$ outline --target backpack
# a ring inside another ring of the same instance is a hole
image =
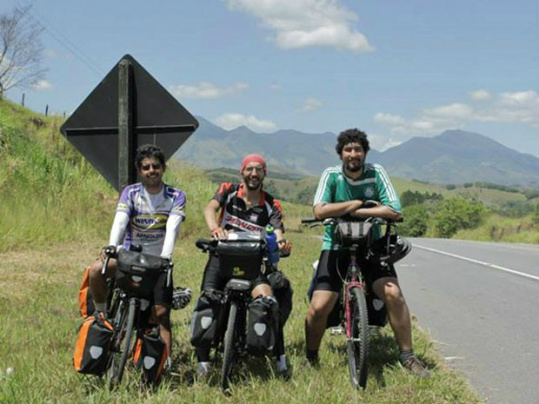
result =
[[[78,335],[73,358],[74,367],[76,371],[83,374],[102,375],[106,370],[110,352],[110,347],[113,334],[113,325],[105,319],[103,313],[96,313],[87,317],[79,329]]]
[[[223,306],[223,293],[216,290],[210,291],[203,291],[197,302],[197,304],[193,313],[191,324],[191,343],[193,346],[202,348],[207,347],[211,347],[216,338],[219,324],[219,320]]]
[[[166,345],[160,336],[159,327],[154,327],[154,328],[143,334],[142,337],[137,338],[133,358],[135,365],[141,369],[143,374],[143,380],[147,383],[158,383],[165,367],[168,355],[168,353]]]
[[[259,356],[270,354],[274,348],[276,341],[276,337],[279,325],[279,305],[274,297],[260,296],[252,301],[248,306],[247,332],[246,339],[247,347],[249,352],[254,355]]]

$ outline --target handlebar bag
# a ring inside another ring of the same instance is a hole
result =
[[[372,222],[360,221],[343,221],[338,223],[335,225],[334,232],[335,238],[338,244],[344,247],[348,247],[355,245],[359,248],[366,248],[371,246],[374,236],[374,230]]]
[[[220,270],[224,277],[252,280],[258,277],[262,271],[263,245],[260,241],[220,241],[215,249],[219,259]]]
[[[160,257],[122,249],[119,252],[117,258],[116,283],[124,292],[135,294],[139,297],[152,297],[153,291],[157,277],[167,266],[167,261]]]

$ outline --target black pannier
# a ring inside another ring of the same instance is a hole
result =
[[[88,316],[84,321],[79,330],[73,358],[74,367],[78,373],[97,375],[100,376],[105,372],[107,365],[110,352],[110,347],[113,334],[113,326],[104,318],[103,314],[95,312],[94,315]]]
[[[290,315],[293,308],[293,290],[289,281],[286,277],[283,272],[277,270],[270,273],[267,277],[275,297],[279,305],[279,324],[283,327]]]
[[[197,304],[193,313],[191,323],[191,344],[196,347],[211,347],[216,338],[219,325],[219,321],[223,306],[223,293],[216,290],[210,291],[203,291],[197,302]]]
[[[166,362],[168,355],[166,345],[160,336],[159,327],[156,327],[144,333],[141,337],[137,339],[133,355],[134,364],[141,369],[143,374],[143,380],[148,383],[158,383],[165,367]]]
[[[262,296],[255,299],[249,304],[248,309],[247,334],[246,339],[248,349],[251,354],[259,356],[270,354],[275,346],[279,319],[279,306],[277,302],[274,298],[266,296]]]

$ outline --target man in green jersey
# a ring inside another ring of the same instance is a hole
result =
[[[358,129],[349,129],[340,133],[337,140],[336,150],[342,162],[339,166],[327,168],[322,175],[314,198],[313,207],[314,217],[319,220],[332,217],[341,217],[346,215],[356,218],[378,217],[397,221],[401,216],[401,204],[397,194],[386,172],[382,166],[365,162],[370,146],[366,134]],[[349,261],[348,252],[341,249],[335,239],[332,226],[327,226],[323,241],[322,250],[313,283],[314,289],[305,322],[307,357],[310,363],[317,364],[319,347],[327,324],[328,316],[336,304]],[[389,322],[394,332],[397,344],[400,350],[400,361],[404,367],[421,377],[425,378],[430,376],[429,372],[413,353],[410,313],[400,287],[395,270],[393,265],[383,266],[378,262],[368,261],[358,257],[367,286],[385,304]],[[363,206],[365,200],[376,201],[376,206],[370,207]]]

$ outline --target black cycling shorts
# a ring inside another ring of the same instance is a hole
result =
[[[350,252],[345,250],[322,250],[320,256],[318,266],[314,278],[314,290],[325,290],[340,293],[350,260]],[[397,278],[397,274],[393,265],[382,266],[379,261],[369,261],[362,259],[358,259],[358,263],[367,286],[368,290],[372,290],[372,284],[378,279],[385,277]]]
[[[161,272],[158,276],[155,284],[153,293],[154,305],[166,305],[170,306],[172,302],[173,288],[173,281],[171,276],[169,287],[167,284],[167,272]]]
[[[216,290],[223,291],[227,283],[231,278],[223,276],[220,270],[219,259],[216,255],[210,254],[209,259],[206,265],[205,269],[202,283],[201,290]],[[265,284],[269,285],[269,282],[265,274],[262,274],[255,279],[251,281],[253,288],[261,284]]]

